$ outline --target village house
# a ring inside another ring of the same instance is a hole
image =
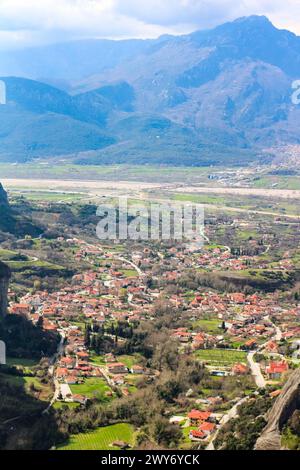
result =
[[[215,430],[216,426],[214,423],[208,422],[204,422],[199,426],[198,430],[204,433],[206,437],[208,436]]]
[[[249,369],[246,365],[241,363],[238,363],[234,365],[231,370],[233,375],[246,375],[248,373]]]
[[[123,385],[125,382],[124,375],[115,375],[112,379],[113,384],[118,386],[119,385]]]
[[[113,363],[107,364],[107,369],[109,373],[114,374],[126,374],[128,373],[128,369],[127,368],[123,363],[117,362],[115,363]]]
[[[73,375],[69,375],[69,376],[65,378],[65,383],[69,385],[74,385],[78,383],[79,382],[79,378],[77,376]]]
[[[19,303],[15,303],[10,306],[10,312],[13,314],[22,316],[26,318],[29,318],[30,314],[31,306],[28,304]]]
[[[142,366],[138,365],[133,365],[130,370],[131,373],[134,374],[143,374],[145,373],[145,369]]]
[[[278,344],[274,341],[269,341],[266,346],[265,349],[268,353],[278,353],[279,349],[279,348]]]
[[[257,342],[256,340],[252,338],[245,342],[245,343],[242,348],[246,350],[253,350],[257,348]]]
[[[210,416],[211,416],[211,412],[207,411],[201,411],[193,409],[188,415],[188,418],[190,422],[190,426],[199,426],[203,422],[209,420]]]
[[[206,435],[203,431],[199,430],[191,430],[189,434],[189,437],[191,441],[199,441],[205,438],[206,436]]]
[[[60,364],[62,368],[73,369],[75,367],[76,363],[75,359],[69,356],[67,357],[65,357],[61,358],[60,363]]]
[[[76,403],[78,403],[82,405],[86,405],[86,404],[88,400],[88,398],[83,395],[76,394],[72,396],[73,401]]]
[[[269,379],[273,380],[277,380],[281,379],[282,375],[288,371],[288,363],[283,360],[279,362],[274,361],[270,362],[269,366],[266,367],[266,373]]]
[[[59,379],[64,379],[67,375],[68,377],[68,369],[66,368],[58,367],[56,371],[56,377]]]
[[[76,353],[77,358],[78,362],[79,360],[83,361],[87,361],[89,358],[89,354],[85,351],[80,351]]]

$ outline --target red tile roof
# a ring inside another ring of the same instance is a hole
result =
[[[188,417],[189,419],[200,420],[204,421],[208,419],[211,415],[211,412],[206,411],[192,410],[188,415]]]

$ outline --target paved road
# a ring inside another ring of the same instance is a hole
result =
[[[123,262],[128,264],[135,269],[140,276],[144,276],[145,275],[141,269],[134,263],[132,261],[125,259],[127,258],[120,257],[116,257],[116,259]]]
[[[114,383],[108,374],[105,368],[104,367],[100,367],[101,372],[106,380],[109,386],[114,386]]]
[[[254,357],[254,355],[258,352],[256,351],[252,351],[248,353],[247,358],[249,365],[251,369],[252,375],[258,388],[265,388],[266,384],[266,382],[262,374],[261,369],[259,363],[255,362]]]
[[[52,374],[53,376],[54,372],[55,365],[58,359],[63,355],[64,349],[65,334],[61,332],[61,337],[60,342],[58,346],[57,352],[54,354],[50,360],[49,372],[51,376]],[[43,412],[43,414],[48,413],[48,412],[58,398],[60,394],[60,385],[57,379],[55,377],[54,379],[54,394],[48,406]]]
[[[274,324],[273,324],[276,331],[276,333],[274,337],[274,340],[277,341],[281,341],[283,334],[282,336],[282,332],[279,327]]]
[[[220,426],[216,433],[214,435],[208,446],[207,445],[206,450],[215,450],[214,443],[214,442],[218,435],[220,431],[224,426],[229,421],[234,418],[238,415],[238,407],[249,399],[249,397],[248,396],[239,400],[228,412],[228,413],[223,416],[220,422]]]
[[[265,343],[260,346],[257,350],[249,352],[247,356],[247,358],[253,377],[258,388],[265,388],[266,384],[266,382],[262,374],[261,369],[259,363],[256,363],[254,359],[255,354],[260,351],[264,349],[266,345],[270,340],[269,338]],[[276,341],[280,341],[282,338],[282,332],[278,326],[277,326],[271,321],[269,316],[267,316],[266,319],[271,322],[275,330],[275,335],[270,339]]]
[[[263,349],[270,340],[259,347],[258,350],[249,352],[247,358],[253,376],[256,384],[258,388],[265,388],[266,382],[261,372],[260,364],[254,361],[254,355],[259,351]],[[238,407],[249,399],[249,396],[243,398],[231,408],[227,414],[223,416],[219,428],[213,437],[213,438],[209,444],[206,448],[206,450],[215,450],[214,442],[218,435],[220,431],[227,422],[238,415]],[[272,323],[275,330],[275,334],[272,338],[273,340],[280,341],[282,338],[282,332],[279,327]],[[269,317],[266,318],[271,321]]]

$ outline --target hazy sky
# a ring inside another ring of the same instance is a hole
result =
[[[289,29],[300,35],[300,0],[245,0],[241,1],[233,0],[0,0],[0,48],[18,47],[22,45],[36,45],[73,39],[97,37],[116,38],[143,37],[156,37],[165,33],[177,34],[190,32],[198,29],[209,28],[226,21],[242,16],[253,14],[266,14],[277,27]]]

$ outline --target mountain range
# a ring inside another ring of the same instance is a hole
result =
[[[0,161],[28,161],[39,158],[51,158],[69,160],[84,164],[116,163],[193,165],[242,164],[273,157],[268,149],[300,144],[300,106],[292,103],[292,82],[300,78],[300,37],[288,31],[276,29],[265,16],[252,16],[239,19],[213,29],[180,36],[163,36],[155,40],[132,40],[122,41],[100,40],[78,41],[37,48],[6,52],[0,52],[0,73],[6,85],[6,105],[0,105]]]

